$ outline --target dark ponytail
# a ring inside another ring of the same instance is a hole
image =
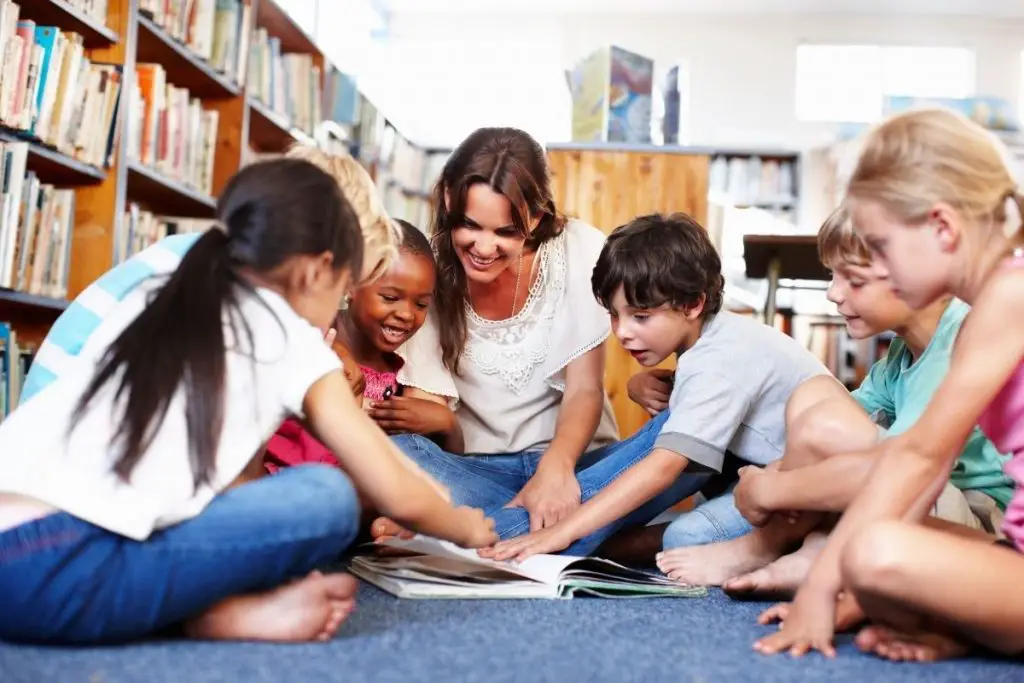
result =
[[[332,253],[335,269],[361,272],[363,245],[358,219],[332,177],[309,162],[293,159],[276,159],[247,166],[231,179],[218,203],[218,216],[222,226],[211,228],[190,248],[172,275],[150,298],[144,310],[129,324],[107,350],[77,407],[75,423],[104,384],[116,378],[118,383],[114,403],[125,408],[111,445],[120,451],[113,470],[124,479],[128,478],[155,436],[179,387],[183,385],[190,460],[195,486],[210,481],[216,466],[216,453],[223,426],[226,361],[225,319],[232,321],[232,335],[242,347],[252,349],[252,333],[239,312],[240,297],[254,288],[242,274],[243,267],[265,276],[291,256]]]

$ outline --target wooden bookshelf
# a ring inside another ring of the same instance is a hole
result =
[[[239,36],[225,58],[208,44],[210,59],[203,58],[192,45],[195,36],[168,18],[146,10],[146,0],[108,0],[105,21],[88,14],[73,0],[20,0],[20,18],[35,21],[37,26],[56,26],[62,33],[80,35],[85,57],[93,64],[113,65],[120,74],[121,87],[116,114],[117,139],[101,167],[83,162],[78,151],[70,155],[18,128],[0,128],[0,143],[27,142],[26,169],[41,183],[74,192],[74,218],[68,259],[66,297],[48,297],[39,293],[0,287],[0,322],[10,323],[20,342],[39,343],[54,320],[80,292],[115,265],[115,257],[133,204],[141,211],[187,219],[209,219],[215,215],[217,196],[253,150],[262,153],[282,152],[296,142],[316,144],[312,136],[324,107],[318,100],[308,111],[307,132],[247,92],[255,31],[259,28],[280,45],[280,54],[305,54],[320,76],[319,82],[307,79],[310,95],[323,93],[323,75],[330,66],[314,42],[274,0],[239,0],[235,24],[247,33],[244,41]],[[182,135],[198,134],[214,150],[212,164],[178,164],[161,157],[145,164],[138,137],[133,143],[129,133],[138,124],[145,98],[136,69],[139,64],[157,65],[167,84],[184,90],[196,116],[213,118],[208,112],[216,112],[216,138],[206,138],[194,127]],[[210,40],[215,42],[223,28],[216,24]]]

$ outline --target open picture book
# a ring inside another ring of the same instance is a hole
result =
[[[389,539],[370,547],[370,552],[353,557],[349,570],[352,574],[400,598],[431,599],[497,599],[528,598],[565,599],[580,594],[608,597],[704,597],[707,593],[705,588],[681,585],[662,576],[628,568],[611,561],[597,558],[556,555],[536,555],[520,563],[494,561],[479,557],[476,551],[464,549],[445,541],[421,536],[409,540]]]

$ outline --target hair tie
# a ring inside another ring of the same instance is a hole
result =
[[[1024,223],[1024,218],[1021,213],[1021,209],[1016,188],[1007,193],[1004,202],[1005,221],[1004,226],[1004,236],[1009,239],[1013,238],[1018,235]]]

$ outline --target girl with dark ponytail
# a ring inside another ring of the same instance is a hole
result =
[[[335,453],[344,470],[374,505],[419,531],[473,547],[494,542],[493,525],[477,509],[453,508],[421,472],[416,472],[354,400],[337,357],[322,340],[352,277],[362,269],[363,242],[358,220],[333,178],[306,160],[280,159],[247,166],[231,180],[217,206],[220,224],[195,241],[169,278],[147,281],[114,306],[59,378],[12,413],[0,427],[0,639],[58,643],[106,643],[136,638],[174,626],[195,638],[304,640],[329,639],[352,608],[356,582],[345,574],[322,575],[314,568],[337,557],[356,537],[360,513],[353,485],[340,469],[313,464],[229,488],[285,417],[296,415]]]

